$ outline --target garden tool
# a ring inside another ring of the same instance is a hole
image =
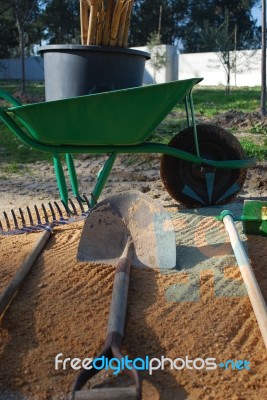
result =
[[[128,387],[102,388],[81,391],[81,389],[89,379],[99,372],[99,359],[104,356],[108,360],[115,358],[121,361],[124,357],[121,351],[121,345],[124,329],[126,313],[130,270],[131,266],[156,268],[167,270],[175,268],[176,264],[176,255],[175,236],[171,218],[161,205],[142,193],[132,192],[124,194],[113,196],[97,204],[88,216],[84,226],[78,250],[78,260],[110,265],[116,264],[115,276],[106,338],[104,346],[91,369],[82,371],[76,379],[71,397],[76,400],[87,399],[141,399],[141,380],[136,369],[125,369],[126,373],[133,378],[135,384]]]

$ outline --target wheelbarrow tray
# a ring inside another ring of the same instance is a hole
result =
[[[7,110],[12,117],[16,117],[27,130],[27,134],[40,143],[51,145],[78,145],[82,146],[99,145],[136,145],[145,141],[151,134],[156,126],[160,123],[179,101],[183,100],[190,92],[195,84],[201,81],[201,78],[186,79],[167,83],[127,89],[98,94],[94,94],[66,99],[12,107]]]

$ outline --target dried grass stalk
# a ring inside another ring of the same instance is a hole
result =
[[[84,0],[80,0],[80,13],[81,31],[81,42],[84,46],[87,42],[88,26],[89,20],[89,16],[88,7]]]
[[[103,46],[107,46],[109,45],[110,33],[112,18],[113,12],[115,5],[115,1],[117,0],[108,0],[107,5],[106,11],[105,18],[104,30],[102,38],[102,44]]]
[[[122,43],[122,47],[127,47],[128,42],[128,38],[130,26],[131,15],[132,11],[133,5],[134,0],[129,0],[128,4],[127,13],[126,19],[124,27],[124,31]]]
[[[80,0],[81,37],[82,44],[95,45],[127,47],[128,34],[130,23],[130,18],[133,4],[133,0]]]
[[[97,24],[97,20],[99,1],[97,0],[90,0],[90,8],[89,25],[87,43],[89,45],[94,45],[96,42],[96,34]]]
[[[100,8],[98,12],[97,26],[96,33],[96,45],[101,45],[102,43],[102,39],[104,28],[105,20],[105,16],[106,12],[105,11],[104,2],[102,1],[100,5]]]
[[[117,46],[120,47],[122,46],[123,41],[124,33],[126,22],[128,12],[129,2],[128,0],[127,0],[123,6],[123,8],[120,17],[120,21],[118,29],[117,40]]]
[[[112,46],[116,46],[117,44],[117,38],[121,15],[125,1],[126,0],[118,0],[115,7],[113,14],[112,22],[111,27],[110,38],[109,45]]]

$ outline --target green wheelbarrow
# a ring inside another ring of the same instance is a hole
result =
[[[161,166],[160,165],[161,178],[166,189],[173,198],[189,207],[196,207],[222,204],[231,201],[241,189],[246,177],[246,169],[254,164],[255,160],[247,159],[241,146],[235,137],[220,127],[213,125],[196,124],[192,95],[193,86],[200,82],[202,78],[195,78],[161,84],[115,91],[35,104],[23,105],[7,93],[1,90],[0,97],[11,103],[12,107],[0,110],[0,117],[10,130],[25,144],[38,150],[52,153],[56,176],[61,199],[67,208],[69,197],[65,178],[59,154],[65,153],[73,194],[80,201],[85,201],[83,196],[79,194],[78,182],[73,159],[73,153],[109,154],[107,159],[99,174],[89,200],[90,207],[95,205],[104,187],[117,155],[121,153],[162,153]],[[154,129],[180,101],[184,101],[188,127],[174,136],[168,145],[146,141]]]

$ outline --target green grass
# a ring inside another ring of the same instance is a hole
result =
[[[240,142],[244,149],[248,157],[257,157],[255,158],[259,161],[263,161],[266,160],[267,156],[267,140],[265,140],[263,145],[260,145],[253,142],[252,140],[244,138],[242,138],[241,137]]]
[[[20,169],[19,164],[13,163],[12,163],[5,165],[2,169],[1,168],[2,172],[7,173],[19,173],[20,171]]]
[[[44,82],[42,81],[27,81],[26,84],[26,95],[35,97],[36,96],[44,96],[45,91],[44,86]],[[0,87],[8,92],[13,95],[19,94],[21,91],[21,81],[19,80],[0,80]]]
[[[168,144],[168,143],[173,136],[184,128],[186,127],[186,121],[185,116],[182,118],[178,119],[176,116],[168,115],[162,123],[158,126],[153,134],[150,138],[151,141],[158,143]]]
[[[19,164],[12,162],[5,164],[0,163],[0,180],[7,180],[10,175],[14,174],[18,175],[23,175],[25,172],[30,173],[31,171],[28,167],[24,168],[26,167],[22,164]]]
[[[44,161],[51,160],[51,155],[48,153],[41,152],[33,149],[25,145],[10,132],[7,127],[4,126],[2,122],[0,124],[0,150],[1,148],[0,157],[0,170],[2,170],[1,164],[7,164],[13,165],[27,163],[33,163],[37,161]]]
[[[193,91],[193,97],[196,114],[198,114],[210,118],[227,111],[232,110],[247,112],[259,111],[260,107],[260,100],[261,94],[260,87],[232,88],[230,94],[226,94],[224,87],[211,87],[199,86],[197,85]],[[177,111],[184,111],[184,104],[180,104],[174,109]]]
[[[256,123],[254,123],[250,130],[251,133],[258,134],[267,135],[267,126],[263,126],[262,123],[258,122]]]
[[[232,88],[231,92],[229,95],[225,93],[225,89],[222,87],[206,87],[196,86],[193,95],[196,112],[206,117],[212,117],[221,113],[225,112],[229,110],[234,110],[238,111],[249,112],[259,111],[260,105],[260,98],[261,96],[260,87]]]

